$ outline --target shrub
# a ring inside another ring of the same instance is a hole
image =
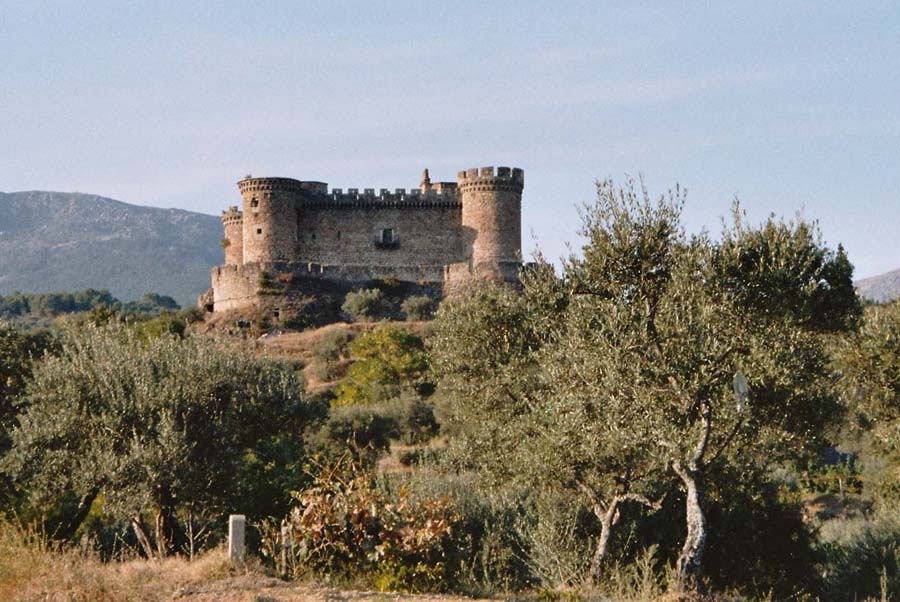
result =
[[[351,406],[335,406],[317,435],[317,439],[324,453],[334,458],[338,458],[350,448],[362,463],[372,465],[388,447],[391,439],[399,438],[400,432],[397,416],[394,411],[380,407]]]
[[[403,443],[410,445],[421,444],[438,434],[440,426],[435,417],[434,409],[432,405],[411,392],[407,392],[399,397],[396,402],[398,413],[398,424],[400,432],[400,437]]]
[[[338,327],[324,332],[319,340],[313,345],[312,352],[314,364],[313,369],[316,377],[324,381],[334,380],[339,374],[340,360],[349,358],[347,347],[353,336],[349,331]]]
[[[292,467],[303,459],[302,437],[312,413],[294,368],[284,363],[257,358],[250,349],[224,345],[208,337],[179,338],[166,334],[146,339],[132,329],[117,325],[63,333],[60,355],[46,358],[34,372],[28,390],[28,404],[11,435],[12,445],[0,467],[29,487],[29,500],[37,507],[58,507],[69,499],[77,502],[54,532],[60,538],[70,537],[84,521],[93,503],[100,498],[109,514],[130,524],[146,556],[163,556],[178,551],[193,539],[193,517],[217,515],[225,507],[240,508],[248,514],[269,514],[276,499],[297,488]],[[254,497],[259,484],[270,485],[273,495]],[[154,517],[148,526],[141,516]]]
[[[883,509],[870,519],[831,520],[822,525],[821,533],[826,559],[826,599],[837,601],[873,598],[889,600],[900,597],[900,509]]]
[[[299,576],[306,568],[331,574],[337,571],[350,572],[366,572],[375,575],[374,584],[378,589],[413,592],[446,589],[446,566],[443,560],[444,544],[456,519],[447,500],[415,500],[403,491],[392,497],[377,485],[373,477],[354,465],[348,469],[340,465],[322,471],[311,487],[294,495],[297,505],[285,520],[286,528],[279,533],[271,524],[265,525],[262,550],[275,564],[281,574]]]
[[[481,597],[490,596],[499,591],[509,592],[533,585],[534,581],[524,560],[526,547],[517,528],[524,511],[522,496],[514,492],[500,493],[484,487],[474,481],[471,474],[450,474],[433,470],[429,462],[415,470],[401,488],[409,490],[415,499],[448,499],[458,519],[455,523],[446,547],[447,576],[453,589],[471,596]]]
[[[357,337],[350,345],[351,355],[355,361],[348,371],[347,379],[336,389],[336,404],[363,404],[370,405],[386,401],[396,397],[404,390],[419,386],[428,368],[427,359],[422,338],[396,327],[379,327]]]
[[[355,321],[360,322],[377,320],[385,315],[388,309],[387,303],[381,290],[377,289],[363,289],[357,292],[351,292],[346,295],[345,300],[340,309],[345,312]]]
[[[435,301],[430,297],[422,295],[423,296],[412,296],[405,299],[401,305],[401,311],[405,314],[406,320],[415,321],[428,320],[432,318],[435,308]]]

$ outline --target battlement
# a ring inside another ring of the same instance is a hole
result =
[[[340,188],[334,188],[326,194],[307,195],[302,201],[302,206],[309,207],[327,207],[412,208],[437,207],[452,207],[459,206],[458,192],[455,184],[451,187],[443,187],[430,189],[424,193],[418,188],[409,189],[397,188],[393,190],[382,188],[377,191],[373,188],[350,188],[345,190]]]
[[[524,186],[524,172],[521,168],[499,167],[488,166],[479,168],[473,168],[458,172],[457,179],[459,191],[486,190],[506,190],[520,193]]]
[[[239,210],[237,206],[230,206],[227,210],[223,211],[221,218],[224,225],[238,224],[242,222],[243,218],[243,213]]]
[[[270,192],[278,191],[285,192],[302,192],[327,193],[328,183],[313,181],[299,181],[291,178],[269,177],[254,178],[248,176],[238,182],[237,184],[241,193],[261,191]]]
[[[364,285],[374,279],[391,279],[449,289],[474,278],[515,283],[521,261],[521,212],[524,171],[518,168],[489,166],[464,170],[452,181],[433,181],[425,168],[419,185],[408,188],[330,188],[326,183],[278,177],[246,177],[238,182],[242,204],[222,211],[224,264],[211,271],[212,295],[201,303],[216,312],[248,308],[277,321],[304,309],[307,286]]]

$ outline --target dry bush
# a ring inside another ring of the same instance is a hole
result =
[[[0,521],[0,600],[11,602],[41,600],[84,602],[159,602],[169,599],[175,591],[182,587],[224,578],[235,573],[222,549],[213,550],[191,562],[181,558],[170,558],[163,561],[150,561],[138,559],[121,562],[103,562],[89,545],[73,546],[52,542],[43,532],[33,527],[25,527],[6,521]]]
[[[378,486],[373,477],[345,458],[334,467],[322,470],[312,487],[295,494],[297,504],[280,526],[268,521],[261,525],[262,553],[271,560],[280,574],[296,578],[309,573],[333,575],[369,574],[374,577],[372,584],[381,591],[437,591],[448,587],[443,547],[457,518],[446,500],[412,500],[406,491],[399,492],[394,499]]]

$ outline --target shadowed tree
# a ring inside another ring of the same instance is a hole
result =
[[[838,347],[836,366],[840,375],[840,386],[845,404],[852,415],[870,435],[876,451],[885,458],[890,476],[881,480],[879,493],[887,500],[900,500],[900,454],[900,300],[881,306],[871,306],[866,309],[864,323],[857,335],[843,340]]]
[[[21,481],[27,481],[36,505],[74,492],[81,502],[71,521],[76,529],[97,497],[103,495],[105,508],[130,523],[143,550],[149,557],[163,557],[181,548],[185,537],[178,520],[179,512],[223,513],[237,500],[238,479],[246,474],[246,457],[262,453],[276,434],[298,434],[308,410],[296,372],[284,364],[256,359],[251,353],[227,347],[209,338],[164,336],[148,339],[127,328],[115,324],[101,328],[90,327],[63,335],[61,352],[38,365],[26,392],[27,406],[12,434],[12,449],[1,466]],[[147,513],[152,515],[151,526],[146,523]]]
[[[457,445],[469,454],[470,465],[497,466],[496,474],[516,479],[525,475],[554,480],[586,497],[601,524],[592,569],[596,577],[600,571],[620,504],[631,501],[655,508],[671,474],[685,493],[686,535],[677,566],[680,582],[688,584],[699,571],[708,534],[704,508],[709,467],[719,461],[751,466],[777,461],[812,447],[841,412],[831,392],[823,334],[853,328],[860,310],[852,285],[852,269],[842,251],[832,252],[823,246],[813,224],[768,219],[760,228],[747,226],[735,206],[734,220],[717,242],[705,234],[687,236],[680,221],[683,193],[677,189],[655,201],[632,183],[621,189],[608,181],[597,183],[597,201],[584,209],[584,256],[566,261],[560,277],[544,262],[523,276],[523,294],[483,290],[444,305],[439,314],[434,363],[441,375],[441,387],[453,397],[451,417],[460,433]]]

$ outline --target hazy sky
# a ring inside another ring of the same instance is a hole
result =
[[[0,191],[40,189],[89,192],[134,203],[215,213],[239,200],[235,182],[247,173],[325,181],[336,187],[414,187],[427,166],[435,180],[452,180],[461,168],[506,164],[526,169],[524,249],[534,248],[531,232],[550,257],[560,256],[579,225],[575,204],[592,198],[595,178],[643,175],[656,194],[678,182],[689,190],[685,219],[692,230],[706,226],[715,232],[736,195],[756,221],[772,212],[818,219],[829,245],[844,242],[860,277],[900,267],[900,3],[890,2],[486,2],[186,2],[49,2],[10,0],[0,2]]]

